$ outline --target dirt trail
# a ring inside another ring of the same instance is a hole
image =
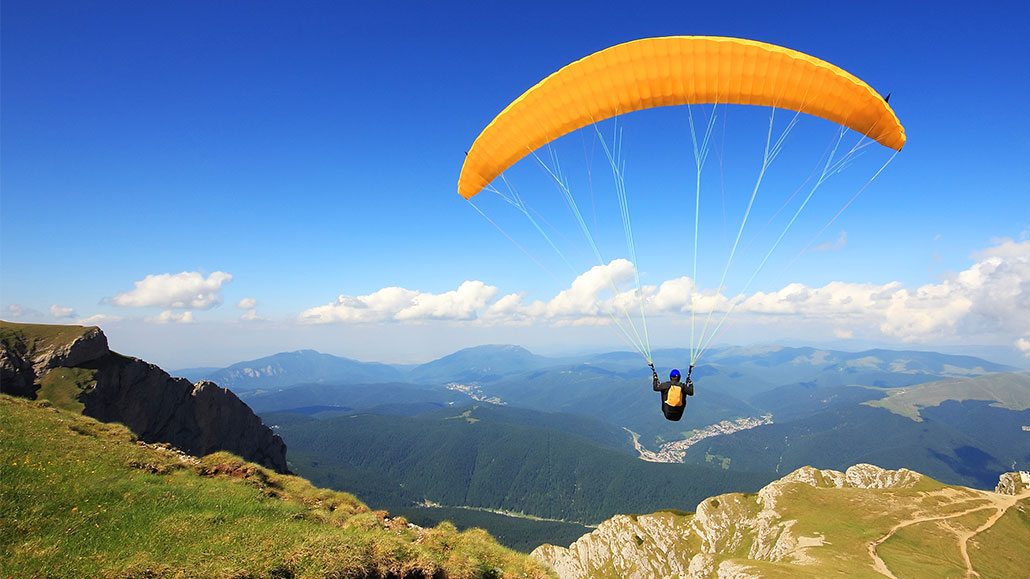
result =
[[[976,535],[989,529],[1003,516],[1005,512],[1019,501],[1030,497],[1030,489],[1018,495],[1004,495],[986,491],[982,492],[982,498],[990,503],[947,515],[928,517],[919,517],[903,521],[894,526],[887,534],[869,544],[868,551],[873,561],[873,566],[876,571],[892,579],[898,579],[889,569],[877,552],[877,547],[889,539],[897,532],[903,528],[919,523],[935,521],[945,521],[962,517],[973,512],[989,509],[995,509],[996,513],[989,518],[984,524],[975,530],[961,533],[956,532],[959,549],[966,567],[966,578],[981,576],[974,570],[968,554],[968,541]]]

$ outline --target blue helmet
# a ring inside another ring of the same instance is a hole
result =
[[[670,379],[676,377],[680,377],[680,373],[677,368],[670,371]]]

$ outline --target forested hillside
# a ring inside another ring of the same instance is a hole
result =
[[[888,468],[912,468],[949,484],[960,484],[976,488],[991,488],[996,482],[999,474],[1010,470],[1030,468],[1030,434],[1021,428],[1030,424],[1030,410],[1019,411],[993,407],[984,401],[948,402],[921,410],[922,420],[918,422],[896,413],[859,403],[863,389],[850,388],[858,397],[821,411],[765,426],[705,440],[687,450],[684,459],[688,462],[703,462],[715,456],[726,460],[731,468],[747,470],[769,470],[784,473],[806,465],[837,469],[859,462],[870,462]]]
[[[278,431],[290,445],[291,465],[301,475],[332,488],[346,488],[371,504],[391,508],[425,500],[449,506],[470,506],[504,510],[569,521],[597,522],[618,513],[649,512],[662,508],[688,508],[702,497],[729,489],[751,492],[775,477],[769,473],[745,473],[695,465],[647,463],[630,454],[554,428],[506,423],[491,419],[490,413],[469,406],[430,416],[407,418],[377,415],[359,415],[320,420],[308,418],[279,419],[281,415],[266,415],[266,420],[279,425]]]

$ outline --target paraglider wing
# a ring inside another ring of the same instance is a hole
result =
[[[697,103],[748,104],[789,109],[818,116],[852,129],[888,147],[900,150],[905,142],[905,131],[887,102],[867,84],[838,67],[803,53],[767,43],[727,37],[680,36],[641,39],[607,48],[568,65],[539,82],[506,107],[479,135],[466,157],[458,183],[458,193],[470,199],[517,161],[554,139],[585,126],[624,113],[655,107]]]

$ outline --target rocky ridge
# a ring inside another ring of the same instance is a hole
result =
[[[548,565],[562,578],[603,577],[647,578],[652,577],[683,577],[687,578],[784,576],[817,577],[840,574],[877,576],[889,567],[877,550],[901,528],[929,534],[929,524],[945,520],[948,531],[954,533],[956,550],[965,556],[965,568],[957,566],[956,571],[974,572],[976,548],[988,553],[998,545],[986,531],[1010,509],[1024,513],[1030,508],[1030,473],[1009,473],[1002,476],[996,493],[944,485],[908,469],[888,470],[868,464],[858,464],[844,472],[803,467],[761,489],[757,494],[732,493],[710,498],[697,505],[696,512],[664,511],[648,515],[619,515],[599,525],[597,529],[566,548],[549,545],[539,546],[530,556]],[[1030,539],[1030,526],[1015,524],[1022,536],[1003,538],[1019,545]],[[968,521],[973,513],[994,514],[986,523]],[[1022,564],[1030,564],[1030,555],[1022,555]]]
[[[102,421],[123,423],[143,441],[168,443],[191,455],[202,456],[222,449],[279,472],[288,472],[284,441],[270,429],[233,392],[207,381],[193,383],[183,378],[174,378],[157,366],[138,359],[112,352],[102,331],[98,327],[44,326],[3,322],[3,342],[0,346],[0,382],[4,394],[35,398],[48,374],[58,369],[75,369],[90,377],[73,396],[82,406],[82,413]]]

